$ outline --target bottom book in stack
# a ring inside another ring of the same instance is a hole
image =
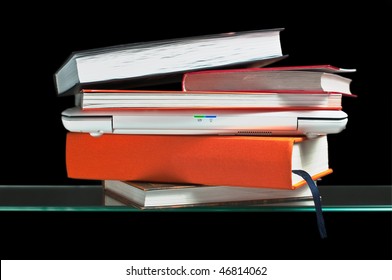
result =
[[[301,205],[314,205],[311,190],[307,185],[301,187],[294,190],[284,190],[280,189],[264,188],[225,186],[214,186],[187,184],[163,183],[111,180],[104,180],[103,183],[105,195],[105,205],[110,206],[120,206],[118,205],[132,206],[141,209],[176,208],[184,207],[217,206],[283,205],[292,205],[296,203],[301,203]]]

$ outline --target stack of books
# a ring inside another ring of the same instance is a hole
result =
[[[302,200],[313,201],[314,196],[307,180],[292,170],[305,170],[313,183],[332,172],[329,162],[327,134],[340,132],[346,127],[348,116],[342,109],[343,96],[355,97],[350,90],[351,80],[342,74],[356,71],[328,65],[269,66],[286,58],[282,52],[280,36],[282,28],[271,29],[236,32],[150,42],[134,43],[72,53],[54,76],[58,96],[74,96],[75,106],[64,111],[61,117],[67,131],[66,146],[66,167],[69,178],[89,180],[101,180],[109,203],[134,206],[142,209],[204,206],[209,205],[264,205],[268,203],[289,203]]]

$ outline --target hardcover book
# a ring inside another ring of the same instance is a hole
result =
[[[282,53],[280,33],[284,28],[257,30],[225,33],[170,39],[148,42],[139,42],[73,52],[54,74],[55,87],[58,95],[75,94],[83,88],[132,88],[140,86],[164,84],[177,82],[181,85],[182,73],[192,70],[219,68],[248,67],[262,67],[287,57]]]
[[[142,209],[170,208],[210,206],[222,206],[251,205],[283,203],[302,201],[313,201],[311,190],[307,185],[294,190],[286,190],[267,188],[255,188],[228,186],[212,186],[188,184],[160,183],[110,180],[103,180],[105,195],[124,204]]]
[[[143,90],[104,90],[84,89],[75,98],[75,104],[83,109],[120,109],[149,108],[158,109],[162,108],[177,109],[213,108],[214,109],[233,109],[237,108],[246,109],[261,109],[312,110],[322,109],[325,110],[340,110],[342,107],[342,93],[306,92],[290,91],[286,90],[278,93],[274,92],[270,92],[242,91],[242,93],[225,91],[195,91]]]
[[[328,155],[328,144],[326,135],[311,138],[297,137],[199,135],[145,135],[107,134],[97,137],[84,133],[68,132],[66,142],[66,165],[68,177],[78,179],[136,181],[160,182],[251,187],[259,187],[283,189],[296,189],[306,183],[301,176],[291,173],[295,169],[306,170],[314,181],[332,172],[329,166]]]
[[[235,91],[239,92],[256,91],[285,92],[289,91],[294,92],[331,92],[340,93],[349,96],[354,96],[350,89],[351,79],[347,77],[342,76],[342,73],[348,73],[355,72],[355,69],[346,69],[340,68],[330,65],[312,65],[308,66],[291,66],[235,69],[220,69],[188,72],[184,74],[182,84],[183,91]]]

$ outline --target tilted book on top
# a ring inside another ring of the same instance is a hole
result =
[[[206,69],[241,67],[250,66],[259,67],[267,65],[286,57],[282,52],[280,34],[283,28],[268,29],[225,33],[145,42],[141,42],[73,52],[54,74],[55,87],[58,95],[68,95],[77,93],[83,88],[128,88],[177,82],[181,83],[182,74],[188,71]]]

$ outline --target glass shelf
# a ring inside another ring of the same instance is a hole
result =
[[[301,201],[285,203],[267,204],[246,206],[242,206],[190,207],[166,208],[142,210],[134,207],[111,204],[105,205],[103,197],[103,191],[102,187],[98,185],[74,186],[17,186],[2,186],[0,187],[11,189],[14,193],[7,193],[11,197],[20,194],[32,197],[31,201],[20,201],[13,204],[9,199],[6,203],[6,199],[4,191],[0,193],[4,195],[0,199],[0,211],[63,211],[92,212],[294,212],[316,212],[312,201]],[[342,211],[349,212],[372,211],[370,212],[385,211],[392,212],[392,186],[386,185],[377,185],[369,186],[365,185],[357,186],[326,186],[318,185],[321,194],[323,211],[328,212],[337,212]],[[94,195],[96,200],[87,201]],[[75,198],[79,199],[79,203],[75,205]],[[87,202],[83,205],[83,199]]]
[[[89,212],[161,212],[200,212],[198,213],[207,212],[315,212],[314,207],[306,206],[302,207],[287,206],[277,207],[273,206],[265,207],[267,206],[231,207],[193,207],[185,208],[187,207],[162,209],[147,209],[143,210],[128,206],[71,206],[73,207],[57,206],[50,207],[44,206],[0,206],[0,211],[60,211],[62,212],[66,211]],[[323,206],[323,212],[360,212],[364,211],[369,212],[392,212],[392,206],[382,205],[375,206],[333,206],[335,207],[327,206]]]

